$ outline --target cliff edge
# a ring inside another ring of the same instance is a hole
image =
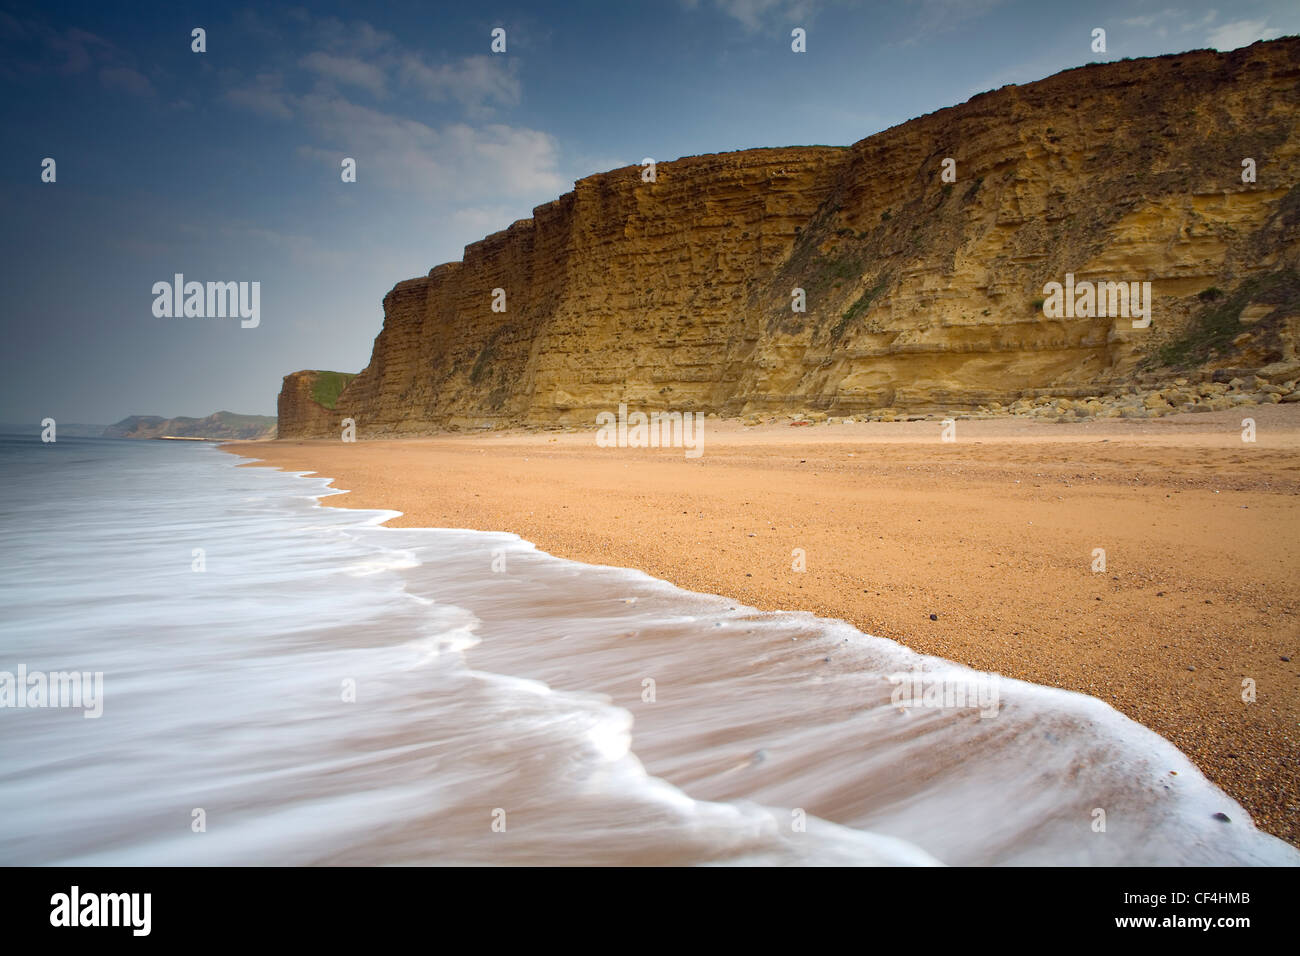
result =
[[[791,147],[691,157],[658,164],[651,182],[634,166],[584,178],[567,194],[506,229],[466,248],[463,259],[397,284],[384,299],[385,320],[368,365],[327,410],[311,399],[312,371],[287,375],[280,399],[280,437],[338,433],[338,418],[353,417],[361,437],[526,424],[585,425],[615,406],[742,415],[809,409],[833,415],[967,411],[1045,396],[1094,396],[1178,378],[1195,383],[1269,367],[1268,381],[1296,378],[1300,303],[1300,38],[1285,38],[1226,53],[1204,51],[1079,67],[1024,86],[1008,86],[884,131],[848,147]],[[1150,283],[1151,325],[1135,328],[1132,317],[1057,311],[1043,301],[1047,283],[1068,281]],[[1255,181],[1242,181],[1246,159],[1254,165]]]

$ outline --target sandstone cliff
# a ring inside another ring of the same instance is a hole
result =
[[[1300,310],[1300,39],[1288,38],[1224,54],[1208,51],[1082,67],[1027,85],[1002,88],[874,135],[850,147],[778,148],[695,157],[659,164],[652,183],[635,166],[589,177],[527,219],[466,248],[463,260],[397,284],[384,299],[385,319],[368,366],[341,394],[335,414],[354,417],[360,437],[524,423],[587,424],[622,401],[635,408],[744,414],[809,409],[842,416],[891,409],[952,412],[1039,395],[1092,396],[1136,382],[1294,362]],[[1152,327],[1136,330],[1128,318],[1047,318],[1040,309],[1044,284],[1070,273],[1079,280],[1152,282]],[[319,432],[321,418],[302,402],[307,385],[296,374],[286,378],[279,410],[282,437]],[[1242,160],[1256,161],[1257,182],[1242,183]],[[955,159],[956,182],[941,179],[944,158]],[[806,293],[806,312],[791,311],[796,286]],[[506,311],[491,309],[497,288],[506,290]]]
[[[340,393],[356,375],[320,370],[305,370],[292,373],[284,377],[278,400],[278,437],[340,437],[344,414],[336,409],[337,399]]]

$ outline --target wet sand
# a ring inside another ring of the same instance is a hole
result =
[[[273,466],[328,475],[351,493],[325,499],[330,506],[400,509],[394,525],[510,530],[558,557],[634,568],[693,590],[722,594],[764,609],[798,609],[847,620],[865,631],[981,669],[1095,695],[1169,739],[1253,815],[1261,828],[1300,846],[1300,403],[1136,421],[1105,420],[1056,425],[1009,418],[957,422],[955,443],[941,442],[939,421],[791,426],[783,421],[754,427],[709,419],[701,457],[688,459],[682,450],[598,448],[594,433],[502,432],[387,441],[288,441],[226,444],[225,448]],[[1241,441],[1241,419],[1257,421],[1257,442]],[[1243,701],[1244,681],[1253,681],[1255,701]],[[1096,548],[1105,550],[1105,571],[1097,571]]]

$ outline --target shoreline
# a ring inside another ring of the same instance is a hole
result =
[[[1095,696],[1174,743],[1216,784],[1248,809],[1260,829],[1300,846],[1300,685],[1300,586],[1293,571],[1300,563],[1300,404],[1250,409],[1259,426],[1255,445],[1240,441],[1240,411],[1167,416],[1158,420],[1048,424],[1021,419],[959,420],[956,443],[939,442],[939,422],[855,423],[799,428],[708,420],[702,457],[688,459],[680,449],[597,448],[594,432],[496,432],[346,443],[327,440],[223,443],[220,447],[264,466],[326,475],[349,492],[321,499],[322,506],[400,510],[388,525],[513,532],[559,558],[639,570],[687,589],[732,598],[763,610],[802,610],[844,620],[865,632],[981,670]],[[1095,548],[1106,549],[1107,570],[1093,571]],[[1241,700],[1246,679],[1255,681],[1255,702]],[[797,549],[804,551],[805,571],[792,570]]]

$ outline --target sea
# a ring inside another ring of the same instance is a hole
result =
[[[0,862],[33,865],[1297,865],[1300,851],[1254,828],[1248,814],[1166,740],[1089,696],[978,672],[805,612],[760,612],[726,597],[692,593],[633,570],[564,561],[511,534],[458,529],[388,529],[395,512],[324,507],[328,477],[255,467],[209,443],[0,437]]]

